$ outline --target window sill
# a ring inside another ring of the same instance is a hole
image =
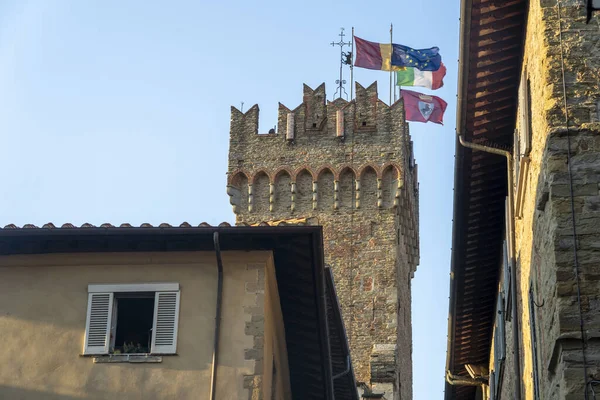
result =
[[[147,354],[110,354],[112,355],[93,356],[93,363],[162,363],[162,356],[153,355]]]

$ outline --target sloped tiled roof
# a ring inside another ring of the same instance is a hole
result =
[[[218,225],[214,226],[202,221],[199,225],[192,225],[187,222],[184,222],[178,225],[174,225],[167,223],[161,223],[155,226],[148,223],[143,223],[138,227],[132,225],[128,223],[122,223],[118,225],[114,225],[110,223],[103,223],[97,226],[89,223],[85,223],[79,226],[69,223],[65,223],[59,226],[52,223],[46,223],[40,227],[33,224],[26,224],[22,226],[18,226],[14,224],[9,224],[2,227],[0,225],[0,230],[25,229],[76,229],[99,228],[186,228],[200,228],[231,227],[232,225],[227,222],[223,222]],[[255,227],[260,226],[302,226],[306,225],[306,218],[298,218],[296,219],[291,219],[271,221],[265,221],[252,224],[240,223],[235,226],[251,226]]]
[[[456,140],[453,231],[447,359],[446,368],[453,375],[469,378],[465,364],[484,365],[489,364],[503,238],[507,171],[505,157],[464,148]],[[511,148],[516,119],[518,86],[520,81],[521,66],[528,2],[524,0],[491,1],[487,0],[461,0],[460,56],[456,130],[466,141],[507,149]],[[452,385],[446,382],[444,400],[471,400],[477,397],[477,387]]]

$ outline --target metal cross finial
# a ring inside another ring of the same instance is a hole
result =
[[[350,46],[352,49],[352,41],[344,42],[344,36],[345,38],[344,30],[343,26],[339,35],[341,40],[338,42],[331,42],[331,46],[340,46],[340,75],[338,80],[336,80],[337,87],[334,95],[334,99],[337,96],[341,98],[343,96],[348,97],[347,93],[344,87],[347,81],[343,79],[343,65],[349,65],[352,70],[352,51],[344,52],[343,49],[344,46]]]

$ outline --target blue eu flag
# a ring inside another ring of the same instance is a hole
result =
[[[422,71],[436,71],[439,69],[442,62],[438,47],[433,47],[429,49],[414,49],[403,45],[393,44],[393,47],[391,59],[391,65],[399,67],[411,67],[416,68]]]

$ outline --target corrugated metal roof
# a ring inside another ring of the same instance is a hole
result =
[[[506,193],[506,161],[503,157],[464,148],[457,142],[456,147],[452,269],[451,280],[451,296],[447,361],[447,369],[456,375],[468,376],[465,364],[488,364],[490,351],[504,227],[504,205]],[[526,0],[461,0],[461,48],[459,78],[459,100],[457,108],[457,132],[462,133],[467,141],[510,148],[516,121],[517,95],[520,76],[527,6]],[[446,385],[445,400],[470,400],[475,398],[476,387]]]

